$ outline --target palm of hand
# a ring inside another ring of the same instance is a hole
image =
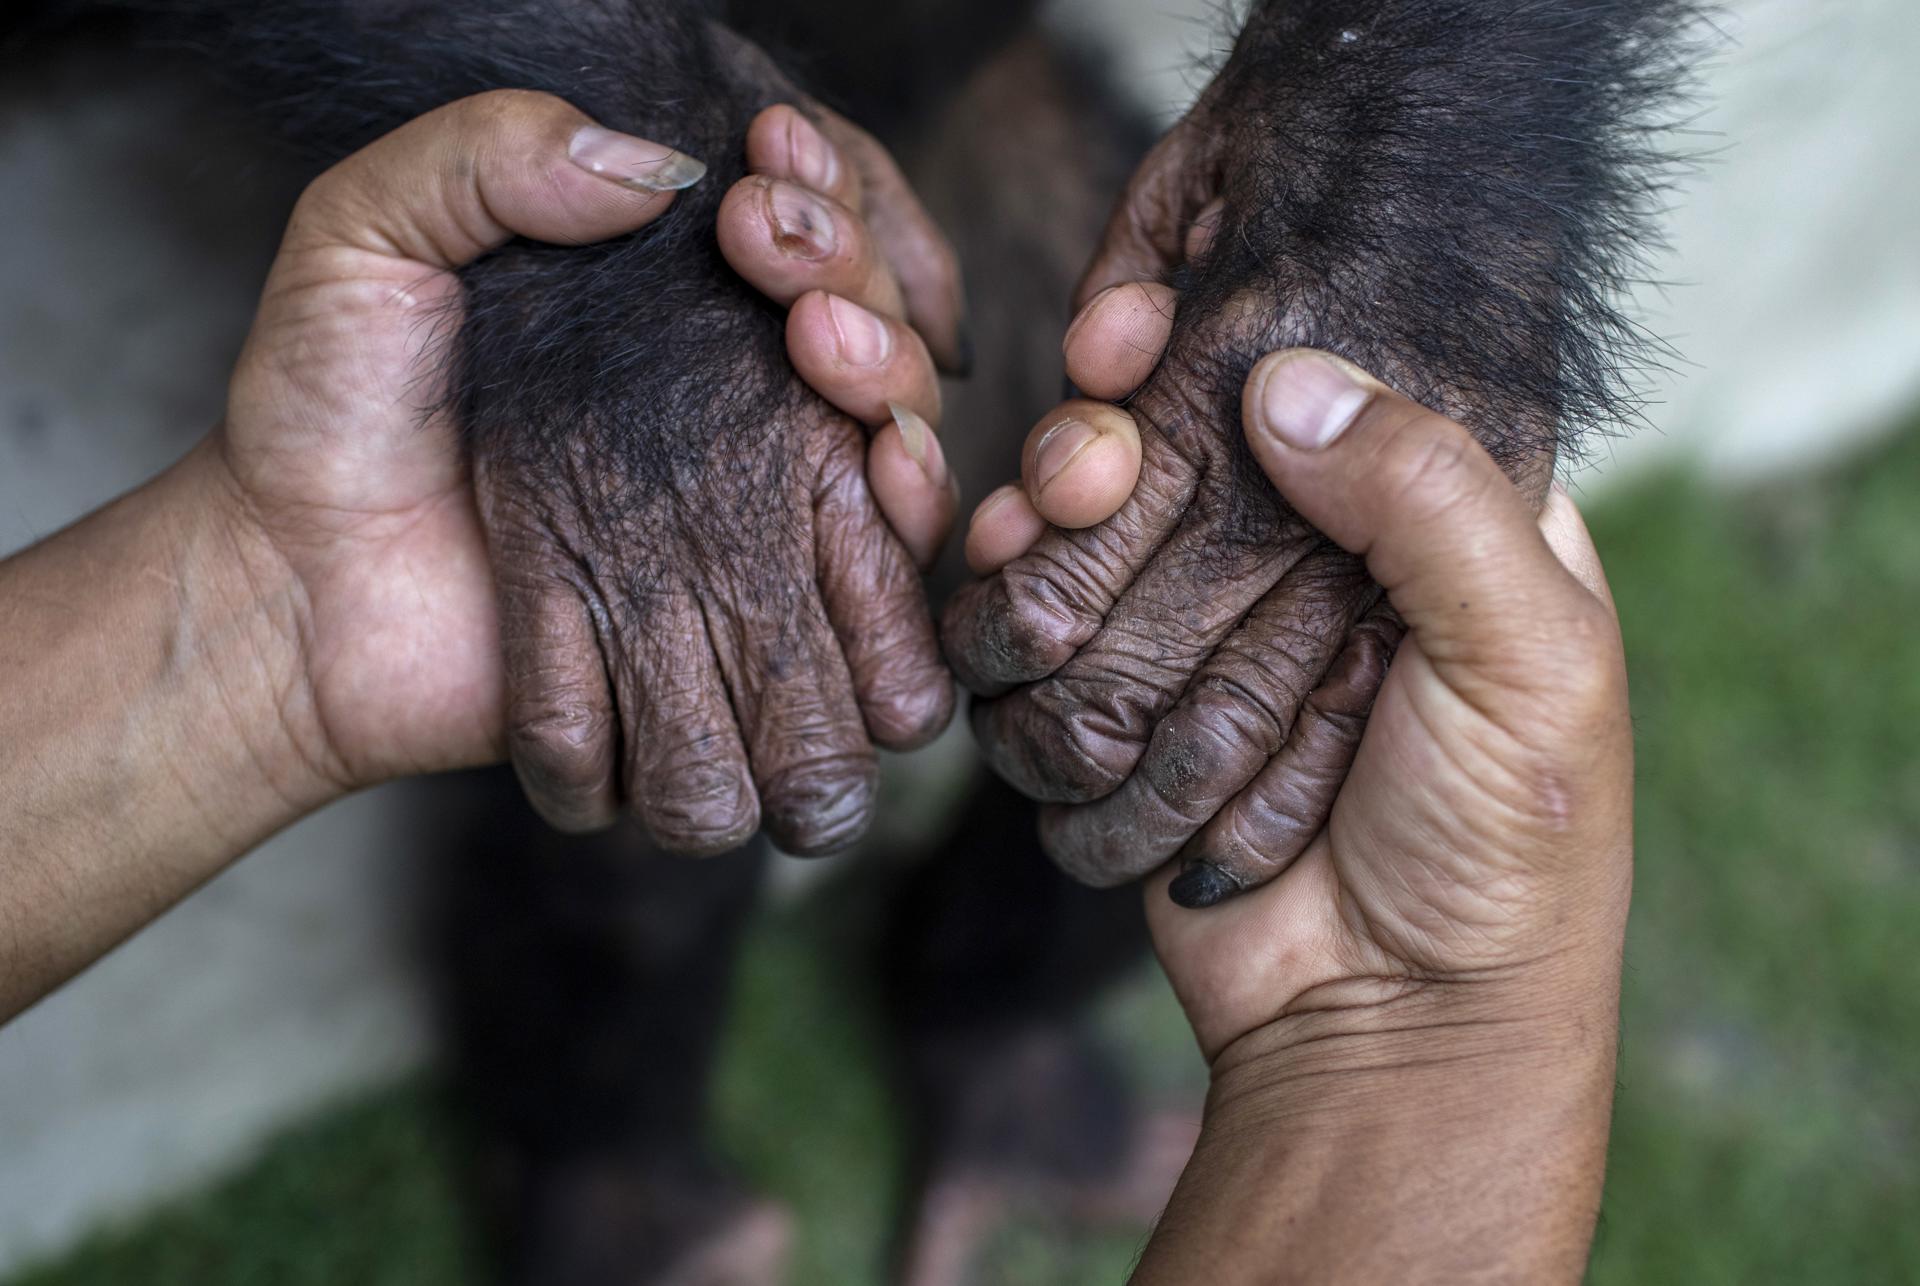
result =
[[[1591,860],[1585,836],[1628,834],[1631,780],[1595,772],[1589,762],[1619,753],[1618,740],[1632,736],[1624,721],[1618,649],[1599,647],[1590,658],[1540,677],[1557,725],[1523,740],[1480,713],[1414,638],[1403,644],[1384,683],[1352,768],[1325,828],[1300,858],[1267,886],[1198,915],[1150,895],[1147,908],[1156,948],[1210,1060],[1242,1036],[1294,1013],[1380,1003],[1424,983],[1492,979],[1519,966],[1535,966],[1568,946],[1569,905],[1624,904],[1630,879],[1627,863]]]
[[[453,328],[460,284],[454,275],[407,258],[339,247],[286,248],[275,265],[230,390],[228,415],[217,442],[241,496],[292,575],[296,591],[290,611],[310,679],[312,710],[336,771],[350,785],[484,761],[499,755],[502,702],[497,618],[486,552],[464,457],[447,414],[430,412],[440,397],[434,342]]]

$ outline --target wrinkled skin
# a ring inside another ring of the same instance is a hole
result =
[[[1359,562],[1328,543],[1256,474],[1240,442],[1240,384],[1258,353],[1319,339],[1315,283],[1283,254],[1236,253],[1272,239],[1231,177],[1254,168],[1270,145],[1222,79],[1148,157],[1124,194],[1075,300],[1081,306],[1118,283],[1154,280],[1192,287],[1179,296],[1171,343],[1126,405],[1141,437],[1139,486],[1110,519],[1083,530],[1052,530],[996,575],[967,588],[948,605],[943,625],[946,654],[975,701],[972,727],[995,770],[1045,804],[1041,836],[1050,855],[1076,877],[1102,886],[1135,879],[1175,856],[1225,873],[1195,899],[1203,905],[1271,878],[1294,860],[1323,826],[1403,629]],[[1550,453],[1523,450],[1504,459],[1537,503],[1550,476]],[[1416,388],[1419,380],[1376,358],[1375,368]]]
[[[592,830],[631,810],[663,847],[699,855],[736,848],[763,827],[779,846],[801,855],[842,849],[866,830],[874,804],[877,746],[904,751],[926,742],[949,722],[953,698],[913,558],[888,527],[868,485],[867,426],[816,395],[795,373],[782,347],[780,314],[710,252],[660,291],[662,304],[609,317],[611,335],[559,340],[597,365],[616,391],[593,390],[575,422],[476,435],[476,479],[500,596],[509,692],[509,751],[536,808],[561,829]],[[856,171],[795,221],[795,206],[764,175],[744,178],[720,207],[722,250],[761,218],[765,237],[796,256],[796,282],[813,273],[892,320],[925,322],[928,334],[947,335],[957,293],[949,256],[877,143],[828,113],[816,115]],[[568,325],[573,296],[541,284],[519,326]],[[730,55],[799,102],[755,50],[733,40]],[[503,270],[502,304],[553,259]],[[647,368],[624,384],[628,354]]]

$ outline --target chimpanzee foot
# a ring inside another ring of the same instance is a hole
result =
[[[751,1197],[708,1173],[651,1169],[617,1162],[585,1162],[556,1166],[528,1187],[516,1251],[507,1280],[515,1286],[780,1286],[785,1282],[793,1235],[792,1218],[783,1205]]]
[[[1001,1228],[1018,1217],[1086,1227],[1147,1226],[1160,1214],[1194,1146],[1200,1124],[1196,1112],[1143,1111],[1125,1100],[1113,1068],[1085,1042],[1061,1031],[1037,1031],[978,1061],[956,1098],[956,1112],[939,1156],[933,1158],[908,1219],[896,1273],[897,1286],[976,1286],[979,1254]],[[1024,1128],[1026,1144],[1013,1143]]]

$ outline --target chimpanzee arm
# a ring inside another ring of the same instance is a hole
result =
[[[1661,165],[1647,123],[1676,90],[1689,7],[1683,0],[1263,0],[1193,112],[1154,151],[1122,200],[1080,295],[1129,279],[1160,278],[1180,289],[1171,347],[1129,406],[1140,425],[1144,458],[1139,489],[1111,520],[1085,531],[1052,533],[999,575],[963,591],[946,616],[947,655],[975,692],[974,727],[998,771],[1052,807],[1042,824],[1049,850],[1073,872],[1103,884],[1135,876],[1178,854],[1197,867],[1174,886],[1177,899],[1208,903],[1281,871],[1322,826],[1399,632],[1362,567],[1320,538],[1251,470],[1239,432],[1242,382],[1259,354],[1296,345],[1332,349],[1468,425],[1536,498],[1583,428],[1631,416],[1630,374],[1646,349],[1614,304],[1649,243]]]
[[[763,821],[782,846],[804,853],[843,846],[866,826],[875,782],[874,743],[903,748],[933,735],[948,719],[953,699],[911,561],[881,521],[866,488],[863,432],[799,384],[783,352],[783,315],[731,272],[714,240],[719,201],[742,172],[745,129],[759,108],[798,96],[769,60],[683,0],[490,0],[446,5],[367,0],[301,0],[260,9],[209,8],[200,38],[280,125],[324,159],[352,149],[425,109],[481,90],[525,87],[563,96],[604,124],[703,158],[713,172],[643,234],[587,248],[515,243],[467,270],[463,318],[451,346],[450,395],[472,440],[479,496],[499,583],[509,681],[510,749],[536,804],[563,827],[605,824],[623,799],[668,847],[714,852],[744,842]]]

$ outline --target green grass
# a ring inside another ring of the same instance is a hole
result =
[[[1640,868],[1629,954],[1620,1097],[1605,1215],[1591,1273],[1594,1283],[1875,1283],[1920,1280],[1920,768],[1920,492],[1920,431],[1828,476],[1731,497],[1667,476],[1612,496],[1590,514],[1619,596],[1632,661],[1639,740]],[[297,1286],[306,1282],[427,1285],[473,1281],[449,1127],[429,1087],[407,1086],[332,1113],[276,1142],[248,1172],[127,1228],[104,1233],[61,1262],[15,1278],[10,1286]],[[902,1156],[870,1012],[849,1000],[817,914],[766,918],[752,940],[718,1094],[721,1143],[755,1182],[793,1203],[803,1223],[797,1286],[867,1286],[874,1274]],[[1137,1238],[1073,1239],[1058,1230],[1028,1226],[1001,1238],[991,1280],[1011,1286],[1118,1282],[1126,1276]],[[1116,997],[1105,1016],[1152,1081],[1177,1084],[1194,1074],[1184,1033],[1162,986],[1145,977]]]

